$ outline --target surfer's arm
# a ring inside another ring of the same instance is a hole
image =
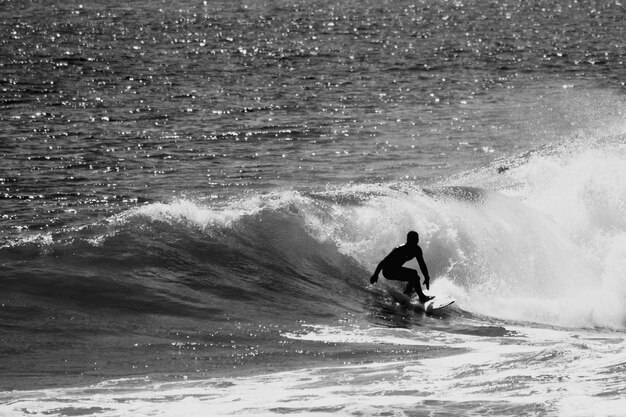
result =
[[[419,265],[421,271],[424,277],[424,284],[427,290],[428,288],[429,290],[429,283],[430,279],[427,267],[425,262],[423,256],[421,248],[418,247],[416,255],[416,258]]]

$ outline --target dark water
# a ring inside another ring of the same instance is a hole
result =
[[[198,414],[207,400],[219,415],[251,410],[261,413],[307,412],[384,413],[384,395],[370,388],[401,373],[408,386],[389,391],[404,413],[414,409],[403,398],[423,398],[432,413],[571,414],[576,384],[559,385],[578,376],[593,387],[593,369],[604,369],[599,391],[582,395],[602,416],[621,406],[626,305],[624,204],[626,200],[624,65],[625,6],[619,1],[204,1],[88,1],[1,1],[0,8],[0,366],[3,410],[9,413],[152,414],[158,399],[145,399],[147,409],[126,409],[123,401],[82,403],[83,386],[106,381],[103,390],[151,390],[151,383],[164,383],[160,391],[181,390],[184,398],[202,390]],[[418,230],[436,292],[458,299],[453,307],[431,316],[396,304],[384,285],[367,285],[376,263],[412,229]],[[294,392],[297,408],[256,404],[265,384]],[[331,380],[359,391],[361,407],[340,394],[325,396],[324,368],[361,365],[344,372],[327,370]],[[316,406],[299,403],[310,392],[299,384],[303,368],[322,401]],[[246,389],[256,393],[238,407],[212,401]],[[450,396],[411,392],[417,381],[429,381]],[[36,401],[49,393],[77,407]],[[12,390],[42,389],[33,402]],[[164,415],[175,414],[176,400],[165,400]],[[564,370],[573,357],[585,358],[576,370]],[[422,360],[429,373],[413,374],[413,365]],[[512,376],[506,372],[513,367],[536,373]],[[519,400],[532,394],[542,398],[536,402]],[[484,385],[475,376],[494,374]],[[264,381],[258,376],[288,370]],[[541,379],[542,366],[554,377]],[[454,362],[461,352],[468,364]]]

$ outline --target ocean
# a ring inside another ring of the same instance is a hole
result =
[[[238,415],[454,416],[623,416],[626,403],[626,12],[622,1],[530,0],[165,0],[0,0],[0,416],[215,416]],[[431,278],[430,294],[452,296],[456,303],[429,315],[398,302],[392,295],[403,287],[382,277],[374,286],[369,281],[377,263],[412,230],[417,231]]]

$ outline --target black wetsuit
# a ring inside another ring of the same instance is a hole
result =
[[[384,277],[389,280],[403,281],[408,283],[405,292],[409,296],[413,291],[417,291],[420,300],[431,298],[424,295],[420,283],[420,278],[416,270],[402,266],[411,259],[416,258],[422,272],[425,277],[425,284],[428,289],[430,279],[426,265],[423,258],[423,254],[421,249],[417,244],[411,245],[408,243],[395,248],[381,261],[376,270],[374,276],[377,277],[379,272],[382,270]],[[373,278],[371,282],[376,282]]]

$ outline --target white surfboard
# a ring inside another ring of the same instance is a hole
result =
[[[422,306],[426,312],[432,312],[436,310],[441,309],[450,305],[456,301],[448,296],[443,295],[441,296],[436,296],[432,299],[424,303],[419,302],[418,300],[414,301],[411,301],[411,304],[414,305],[418,304]]]

